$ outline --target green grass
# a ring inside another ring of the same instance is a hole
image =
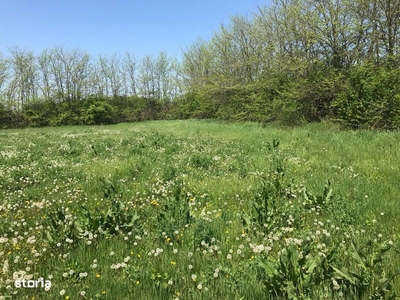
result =
[[[248,123],[233,123],[188,120],[184,121],[158,121],[108,126],[43,128],[0,131],[0,261],[2,268],[0,279],[0,294],[7,299],[199,299],[253,299],[301,297],[308,298],[357,299],[390,294],[388,280],[393,284],[393,291],[400,295],[400,277],[392,277],[400,268],[399,244],[400,230],[400,160],[400,132],[342,131],[329,124],[311,124],[298,128],[285,128]],[[52,281],[50,290],[13,287],[18,271],[23,271],[35,280],[41,277]]]

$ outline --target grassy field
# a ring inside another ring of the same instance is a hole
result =
[[[326,299],[388,299],[394,293],[400,294],[400,245],[400,132],[342,131],[329,124],[312,124],[299,128],[264,127],[254,123],[230,124],[218,122],[189,120],[148,122],[98,127],[64,127],[0,131],[0,295],[0,299]],[[17,286],[37,284],[36,288]]]

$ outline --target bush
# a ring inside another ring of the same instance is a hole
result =
[[[101,101],[95,101],[94,103],[90,104],[88,108],[83,111],[81,118],[84,124],[93,125],[103,125],[115,123],[115,108],[107,102]]]
[[[376,129],[380,128],[387,129],[393,129],[400,128],[400,84],[398,80],[400,74],[400,70],[390,70],[383,67],[374,67],[368,64],[357,67],[351,70],[349,77],[345,83],[342,91],[338,96],[333,105],[337,112],[337,119],[347,126],[354,128],[361,128]]]
[[[51,124],[51,120],[57,116],[57,104],[52,100],[33,100],[26,103],[23,108],[23,113],[26,120],[28,126],[37,127],[47,126]]]
[[[3,129],[7,128],[11,128],[15,125],[13,121],[14,117],[13,119],[14,112],[5,105],[6,104],[0,103],[0,128],[4,128]]]
[[[162,118],[161,114],[165,106],[162,102],[156,99],[152,98],[146,98],[135,96],[130,97],[124,96],[120,96],[107,100],[115,109],[115,122],[132,122],[148,120],[156,120]]]

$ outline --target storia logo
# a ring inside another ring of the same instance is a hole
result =
[[[42,277],[41,279],[35,280],[28,280],[24,279],[20,280],[16,280],[14,284],[16,288],[44,288],[48,291],[51,287],[51,281],[49,280],[44,280]]]

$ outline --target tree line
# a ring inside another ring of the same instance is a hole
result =
[[[102,56],[95,58],[84,52],[77,49],[69,51],[59,47],[52,49],[48,49],[37,55],[28,50],[22,50],[18,48],[10,49],[8,56],[0,55],[0,94],[4,102],[11,102],[16,108],[20,108],[29,101],[40,99],[54,99],[62,101],[66,98],[82,99],[89,95],[94,95],[102,97],[127,95],[169,100],[181,93],[178,82],[178,64],[176,59],[168,57],[167,53],[162,52],[155,58],[148,55],[139,60],[133,54]]]
[[[228,25],[222,25],[210,40],[199,39],[183,53],[183,79],[188,90],[184,104],[190,112],[201,116],[240,120],[272,121],[276,120],[294,124],[319,121],[327,119],[355,128],[400,128],[400,102],[399,43],[400,1],[396,0],[275,0],[272,6],[258,8],[250,17],[242,15],[232,17]]]
[[[176,58],[169,57],[165,51],[154,57],[147,55],[139,59],[132,53],[93,57],[79,49],[67,50],[61,47],[52,49],[46,49],[37,55],[31,51],[17,48],[9,49],[8,55],[0,55],[0,126],[4,128],[10,127],[84,124],[103,123],[127,122],[148,119],[161,118],[160,111],[164,109],[171,100],[182,94],[180,65]],[[96,113],[103,116],[92,117]]]
[[[87,124],[99,122],[103,123],[160,118],[217,118],[237,121],[282,122],[288,124],[300,124],[304,122],[334,121],[353,128],[400,128],[400,75],[399,44],[400,0],[316,0],[275,0],[271,6],[258,7],[251,16],[239,15],[233,16],[228,24],[221,25],[209,40],[199,39],[182,51],[182,60],[169,57],[164,51],[156,57],[146,56],[139,60],[132,54],[93,57],[81,51],[58,48],[43,51],[38,55],[26,50],[11,49],[8,56],[0,56],[0,124],[9,124],[11,115],[15,116],[15,124],[24,123],[31,126],[77,123]],[[57,116],[39,118],[37,108],[45,104],[53,106],[49,111],[57,111]],[[61,117],[73,114],[74,118]],[[96,114],[104,115],[98,118]]]

